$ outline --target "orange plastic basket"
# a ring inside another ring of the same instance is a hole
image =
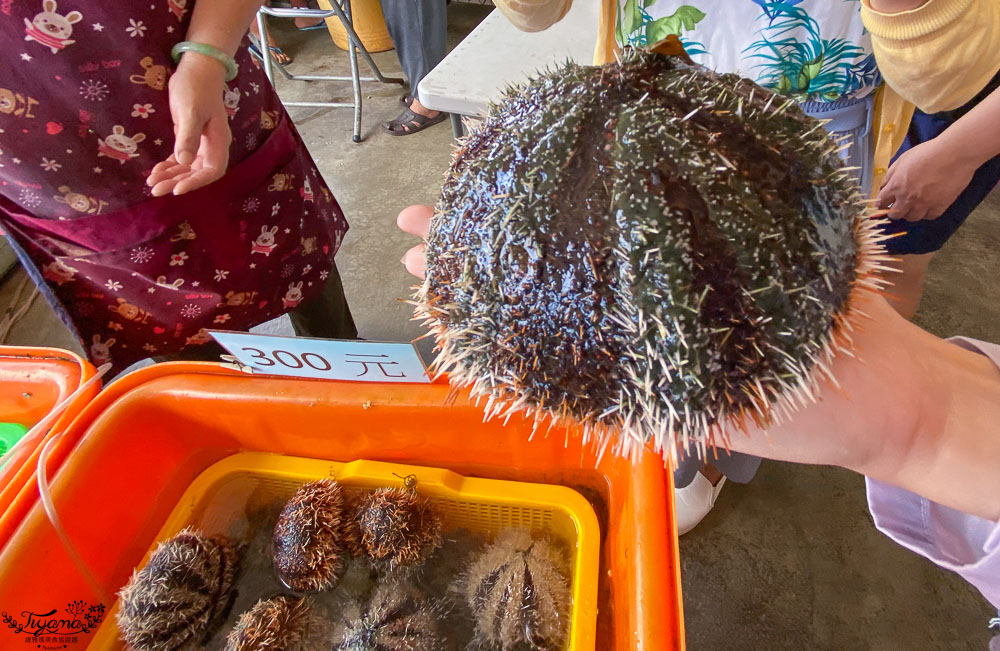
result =
[[[634,463],[608,454],[601,458],[572,431],[558,429],[529,441],[532,422],[514,417],[507,426],[495,421],[483,424],[482,409],[470,403],[465,392],[454,398],[448,385],[367,384],[250,376],[215,364],[175,363],[148,367],[113,383],[87,407],[67,430],[67,441],[77,445],[53,478],[52,496],[66,530],[98,582],[110,594],[122,586],[141,561],[186,489],[207,467],[236,452],[267,452],[344,462],[361,459],[445,468],[464,476],[563,485],[584,494],[596,511],[602,534],[598,591],[599,609],[595,649],[683,649],[678,550],[668,478],[660,457],[650,452]],[[0,611],[9,613],[61,611],[76,599],[93,605],[99,600],[76,569],[39,505],[35,507],[0,555]],[[24,643],[25,631],[0,630],[0,649]],[[76,636],[81,647],[92,640],[94,628]]]
[[[30,428],[45,417],[56,406],[68,397],[95,374],[95,367],[72,352],[54,349],[0,346],[0,422],[15,422]],[[101,389],[97,382],[75,398],[49,430],[22,441],[14,455],[0,471],[0,550],[37,500],[37,489],[34,478],[35,469],[40,449],[54,434],[61,431]],[[56,444],[49,458],[49,472],[53,471],[64,459],[69,447]]]

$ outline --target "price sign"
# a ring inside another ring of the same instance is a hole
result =
[[[294,377],[375,382],[430,383],[425,367],[415,347],[409,343],[332,340],[260,335],[240,332],[212,331],[211,335],[243,365],[261,373]]]

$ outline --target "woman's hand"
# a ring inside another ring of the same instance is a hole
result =
[[[936,219],[953,203],[970,182],[977,166],[968,163],[949,147],[950,142],[943,135],[920,144],[901,155],[889,168],[885,183],[877,197],[876,203],[879,208],[888,208],[888,216],[893,219],[903,219],[910,221]]]
[[[429,231],[430,221],[433,214],[433,208],[425,205],[414,205],[406,208],[397,216],[397,227],[408,233],[419,236],[426,241]],[[424,278],[425,270],[425,244],[422,243],[408,250],[401,260],[408,272],[420,278]]]
[[[174,154],[154,167],[147,180],[154,196],[162,196],[171,193],[179,195],[205,186],[224,176],[228,166],[230,145],[232,138],[223,102],[225,68],[215,59],[193,52],[184,53],[176,71],[169,79],[169,103],[174,125],[175,137]]]

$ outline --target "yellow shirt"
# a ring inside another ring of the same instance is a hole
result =
[[[884,83],[876,95],[875,112],[873,120],[874,152],[872,193],[874,197],[882,185],[892,156],[903,142],[914,108]],[[525,31],[542,31],[564,17],[572,4],[572,0],[493,0],[496,7],[518,28]],[[602,65],[614,60],[618,47],[615,32],[618,0],[601,0],[602,8],[594,60],[595,65]],[[995,2],[1000,0],[982,0]]]
[[[893,14],[880,13],[872,9],[869,0],[862,0],[862,19],[872,38],[872,45],[883,78],[902,96],[927,113],[956,109],[973,99],[1000,70],[1000,0],[931,0],[917,9]]]

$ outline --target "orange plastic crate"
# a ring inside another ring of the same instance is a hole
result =
[[[369,384],[254,377],[213,364],[176,363],[146,368],[114,383],[86,408],[66,433],[77,445],[53,479],[53,497],[66,529],[99,582],[110,594],[122,586],[145,554],[182,494],[202,471],[233,452],[254,450],[344,462],[359,458],[444,468],[466,476],[566,485],[585,495],[594,506],[602,529],[596,650],[683,649],[679,564],[669,479],[659,455],[646,454],[635,464],[609,454],[599,460],[591,446],[582,444],[576,433],[557,429],[530,442],[531,421],[512,418],[507,427],[498,422],[482,423],[482,409],[470,403],[465,392],[450,402],[448,385]],[[45,613],[76,600],[99,601],[72,563],[39,505],[0,553],[0,611]],[[23,643],[24,633],[0,630],[0,649]],[[94,633],[77,635],[82,648]]]
[[[0,421],[18,423],[30,428],[95,374],[95,367],[72,352],[54,349],[0,346]],[[53,434],[62,430],[99,391],[99,384],[95,383],[69,405],[48,431],[24,441],[15,454],[0,472],[0,550],[37,499],[35,471],[40,450]],[[64,459],[69,447],[56,444],[49,458],[49,471],[53,471]]]

